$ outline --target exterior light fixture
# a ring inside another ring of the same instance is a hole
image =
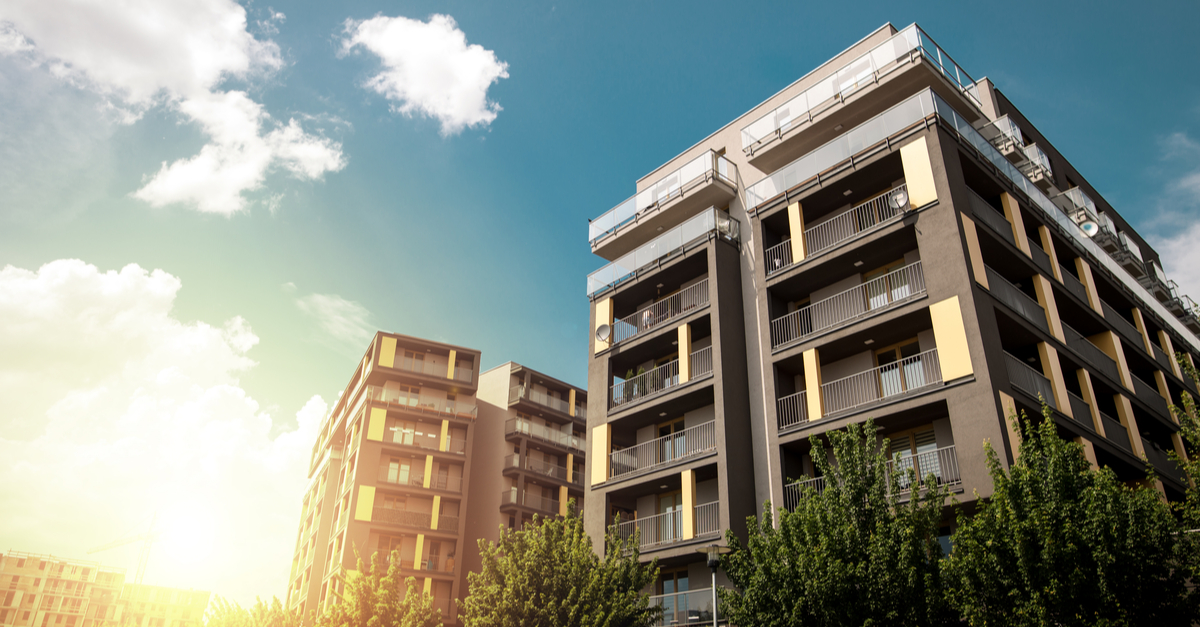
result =
[[[712,604],[713,626],[717,627],[718,623],[717,598],[716,585],[716,571],[720,564],[720,556],[732,552],[727,546],[722,546],[714,543],[710,545],[702,547],[698,547],[696,551],[706,555],[706,560],[712,574]]]

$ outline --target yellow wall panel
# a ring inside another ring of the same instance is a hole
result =
[[[1012,228],[1015,245],[1021,251],[1028,256],[1032,257],[1023,221],[1023,217],[1017,199],[1006,192],[1001,194],[1001,200],[1005,216]]]
[[[372,518],[373,504],[375,493],[375,486],[359,486],[359,491],[355,514],[355,520],[371,522]]]
[[[1160,347],[1168,357],[1171,364],[1171,368],[1176,377],[1184,378],[1176,359],[1172,341],[1169,335],[1163,330],[1159,330],[1158,336]]]
[[[1087,338],[1116,362],[1122,385],[1129,390],[1134,390],[1130,372],[1124,354],[1123,348],[1120,340],[1113,331],[1105,331]]]
[[[594,427],[591,434],[592,449],[591,454],[591,484],[596,486],[608,480],[611,446],[611,425],[605,424]]]
[[[958,297],[955,296],[930,306],[930,312],[943,382],[947,382],[973,374],[973,368]]]
[[[1069,417],[1074,417],[1065,385],[1065,381],[1056,349],[1052,346],[1045,342],[1038,342],[1038,350],[1042,365],[1043,375],[1050,380],[1055,406],[1060,412]]]
[[[788,207],[789,228],[790,236],[790,245],[793,263],[798,263],[806,258],[806,245],[804,235],[804,228],[805,228],[802,205],[798,202],[792,202]]]
[[[982,256],[975,223],[965,215],[960,214],[963,225],[964,234],[967,245],[969,259],[971,264],[973,276],[977,283],[986,289],[990,289],[984,263],[983,264]]]
[[[381,408],[376,408],[372,407],[370,413],[367,436],[368,440],[377,441],[383,441],[386,424],[386,410]]]
[[[418,534],[415,544],[414,561],[414,566],[419,569],[422,567],[420,565],[423,559],[423,554],[424,534]]]
[[[1145,350],[1147,354],[1153,355],[1153,343],[1147,330],[1142,311],[1136,307],[1132,310],[1135,326],[1142,338]]]
[[[612,334],[610,330],[610,336],[608,340],[601,340],[595,336],[596,331],[603,325],[608,325],[611,329],[614,321],[613,307],[611,298],[595,302],[595,329],[593,329],[594,351],[597,354],[611,347]]]
[[[692,339],[690,325],[684,324],[678,327],[678,345],[679,383],[685,383],[690,380],[691,350]]]
[[[569,392],[568,405],[569,403],[568,412],[571,417],[576,417],[576,391],[573,387]]]
[[[448,450],[449,438],[449,420],[443,420],[441,428],[439,444],[439,450],[444,452]]]
[[[430,578],[425,578],[423,585],[423,594],[428,595],[432,594],[431,593],[433,580]]]
[[[806,406],[809,421],[819,420],[823,417],[822,378],[820,359],[818,350],[814,348],[803,352],[803,359],[806,394]]]
[[[431,487],[431,481],[433,473],[433,457],[427,454],[425,462],[425,475],[423,481],[423,487],[427,489]]]
[[[1075,262],[1078,275],[1085,288],[1090,306],[1103,317],[1103,311],[1096,287],[1095,281],[1091,271],[1090,265],[1083,258],[1077,258]]]
[[[696,478],[693,470],[683,470],[681,475],[682,508],[681,521],[683,540],[692,539],[695,535]]]
[[[913,208],[919,208],[937,200],[937,194],[932,171],[932,167],[925,137],[921,137],[916,140],[902,147],[901,152],[902,165],[910,203]]]
[[[396,349],[396,338],[386,336],[382,338],[378,362],[381,367],[393,368]]]
[[[440,515],[441,495],[435,495],[433,499],[431,519],[431,529],[438,530],[438,526]]]
[[[448,365],[446,378],[452,380],[454,379],[456,359],[456,350],[452,349],[449,353],[448,360]]]
[[[559,515],[566,517],[568,513],[569,498],[568,488],[565,486],[560,486],[559,491]]]
[[[574,458],[573,453],[568,453],[567,458],[567,465],[566,469],[567,475],[567,479],[568,483],[574,483],[574,477],[575,471]]]
[[[1042,306],[1051,334],[1057,339],[1065,344],[1065,339],[1053,289],[1049,280],[1043,275],[1037,274],[1032,277],[1038,302]]]
[[[1014,463],[1019,456],[1019,446],[1022,439],[1014,421],[1017,414],[1014,398],[1003,392],[999,392],[1001,404],[1002,417],[1008,439]]]
[[[1094,389],[1091,381],[1090,374],[1086,369],[1078,369],[1077,376],[1083,398],[1089,406],[1091,416],[1090,417],[1091,424],[1096,432],[1103,437],[1106,437],[1103,422],[1100,417]],[[1074,417],[1078,420],[1082,417]]]
[[[1050,258],[1052,273],[1054,277],[1059,283],[1063,282],[1060,265],[1057,256],[1056,248],[1054,247],[1052,238],[1049,229],[1043,225],[1038,227],[1039,236],[1043,249]]]
[[[1116,405],[1119,420],[1128,430],[1129,439],[1135,456],[1141,457],[1145,456],[1140,435],[1140,431],[1136,422],[1131,404],[1128,398],[1121,394],[1116,394],[1113,398]]]

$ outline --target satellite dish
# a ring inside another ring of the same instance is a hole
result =
[[[1086,237],[1091,238],[1098,234],[1099,230],[1099,226],[1095,221],[1087,220],[1079,223],[1078,226]]]
[[[892,208],[896,210],[901,210],[908,206],[909,197],[906,190],[901,189],[891,195],[889,201]]]
[[[596,338],[600,341],[607,342],[611,336],[611,326],[607,324],[603,324],[597,327],[596,334]]]

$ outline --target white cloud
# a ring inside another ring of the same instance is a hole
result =
[[[378,56],[385,68],[366,82],[365,86],[393,101],[393,109],[407,116],[421,115],[438,119],[443,136],[458,134],[468,127],[488,126],[496,117],[502,107],[487,98],[487,89],[500,79],[508,77],[508,64],[499,60],[493,52],[475,44],[468,45],[464,34],[451,16],[435,14],[426,22],[400,17],[377,16],[363,21],[347,20],[345,24],[346,37],[343,42],[343,54],[361,46]]]
[[[1200,297],[1200,143],[1183,133],[1174,133],[1161,142],[1164,158],[1174,172],[1158,202],[1158,214],[1152,218],[1152,223],[1160,226],[1160,230],[1170,234],[1148,237],[1150,244],[1159,252],[1164,270],[1169,278],[1177,282],[1181,292],[1195,299]]]
[[[229,214],[245,209],[243,193],[260,189],[268,172],[281,169],[300,179],[318,179],[345,166],[340,143],[303,131],[296,120],[278,124],[243,92],[222,90],[223,83],[230,80],[251,81],[280,69],[285,64],[274,41],[257,39],[247,31],[246,10],[232,0],[180,0],[172,2],[141,0],[119,3],[85,3],[74,0],[18,0],[0,6],[0,53],[21,54],[57,77],[99,94],[131,124],[152,106],[169,106],[200,127],[211,139],[198,155],[166,164],[135,195],[155,206],[180,203],[205,212]],[[271,23],[282,22],[282,14],[272,16]]]
[[[0,407],[0,512],[0,533],[14,548],[82,558],[88,548],[143,530],[151,514],[157,511],[163,535],[151,552],[147,583],[208,589],[243,602],[284,592],[312,441],[328,406],[316,395],[296,414],[295,429],[265,413],[240,385],[238,376],[255,365],[247,354],[259,341],[246,321],[237,316],[218,327],[201,322],[181,322],[170,313],[182,282],[162,270],[149,272],[133,264],[108,273],[77,260],[59,260],[32,271],[9,266],[0,271]],[[137,546],[92,556],[105,562],[132,567]]]
[[[356,302],[347,300],[337,295],[311,294],[295,300],[299,309],[317,322],[324,335],[323,339],[336,348],[354,353],[360,352],[374,333],[374,328],[370,321],[370,312],[362,305]]]

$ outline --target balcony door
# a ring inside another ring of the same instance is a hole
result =
[[[930,426],[903,432],[890,436],[889,453],[892,460],[893,471],[896,473],[897,483],[902,489],[908,489],[909,479],[907,475],[909,469],[915,469],[918,481],[923,481],[925,477],[932,474],[940,484],[943,480],[942,471],[934,429]]]
[[[657,454],[658,456],[657,463],[667,463],[683,457],[686,447],[684,431],[684,418],[680,418],[665,422],[658,425],[658,434],[659,442]]]
[[[685,593],[689,591],[688,573],[686,567],[667,571],[661,573],[658,585],[658,594],[662,595],[661,600],[663,609],[662,624],[667,625],[688,624],[686,595],[678,593]]]
[[[389,483],[404,485],[409,484],[411,476],[412,464],[411,458],[390,458],[386,466],[386,471],[385,480]]]
[[[885,266],[876,269],[863,275],[865,304],[868,311],[886,307],[894,302],[911,296],[912,292],[906,273],[889,276],[904,265],[904,260],[898,260]]]
[[[903,342],[876,351],[876,358],[878,369],[880,397],[885,398],[925,386],[925,377],[920,358],[915,358],[920,352],[919,342],[915,337]]]
[[[657,531],[660,543],[668,543],[677,541],[682,538],[682,515],[683,502],[681,490],[658,495],[658,514],[662,515],[658,519],[658,527]]]

